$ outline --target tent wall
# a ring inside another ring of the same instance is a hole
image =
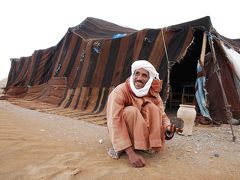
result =
[[[227,120],[227,109],[224,105],[224,101],[223,92],[219,90],[221,89],[221,85],[218,79],[216,71],[218,70],[216,65],[214,63],[213,59],[212,54],[208,54],[205,58],[205,68],[204,66],[206,73],[206,88],[208,95],[208,105],[211,117],[216,121],[224,123],[228,123]],[[220,75],[225,94],[229,105],[230,105],[230,109],[233,116],[233,117],[238,118],[240,117],[240,98],[237,93],[237,89],[233,78],[233,72],[231,68],[228,63],[229,63],[221,48],[219,40],[214,40],[214,47],[216,54],[217,63],[219,64]]]

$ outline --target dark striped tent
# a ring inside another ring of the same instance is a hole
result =
[[[81,111],[82,113],[95,114],[105,114],[105,108],[109,92],[120,83],[129,77],[131,64],[136,60],[143,59],[150,61],[158,71],[161,78],[164,82],[161,94],[164,102],[168,102],[169,93],[169,89],[180,89],[181,85],[186,82],[195,82],[197,76],[196,67],[198,60],[202,60],[207,80],[206,85],[208,95],[210,115],[218,122],[227,122],[230,110],[232,117],[240,118],[240,100],[232,68],[222,49],[222,43],[238,52],[240,45],[239,40],[234,40],[222,37],[213,27],[209,16],[192,21],[172,26],[156,29],[144,29],[139,31],[134,29],[124,27],[95,18],[87,18],[79,25],[69,29],[65,35],[57,45],[44,50],[37,50],[29,57],[23,57],[19,59],[11,59],[11,68],[8,77],[8,81],[5,90],[5,97],[10,101],[15,101],[24,100],[24,105],[27,102],[38,102],[36,106],[44,103],[67,110],[68,109]],[[217,67],[219,67],[219,73],[215,72]]]

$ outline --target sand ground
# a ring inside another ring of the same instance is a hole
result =
[[[106,127],[93,124],[70,118],[57,115],[43,113],[23,108],[9,103],[8,101],[0,100],[0,179],[6,180],[11,179],[98,179],[128,179],[132,180],[137,179],[176,179],[191,180],[201,179],[205,180],[212,179],[236,180],[240,179],[240,126],[234,126],[234,131],[237,138],[235,142],[232,142],[232,138],[231,131],[228,125],[223,125],[219,127],[201,126],[194,126],[193,136],[187,136],[175,135],[174,139],[167,141],[165,150],[159,154],[151,155],[142,153],[146,161],[146,167],[138,169],[132,167],[129,163],[126,155],[124,155],[118,160],[111,159],[107,154],[107,150],[110,146]],[[98,143],[101,138],[104,143]]]

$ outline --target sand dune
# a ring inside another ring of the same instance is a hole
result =
[[[159,154],[153,155],[142,153],[145,158],[147,163],[146,167],[139,169],[132,168],[125,154],[118,160],[114,160],[107,156],[106,149],[111,146],[108,139],[106,127],[92,124],[78,120],[56,115],[43,113],[23,108],[13,105],[6,101],[0,100],[0,179],[104,179],[185,179],[239,179],[240,175],[240,130],[239,126],[234,126],[235,133],[238,139],[234,144],[232,141],[231,132],[228,125],[224,125],[220,127],[194,127],[193,136],[187,137],[176,135],[174,139],[167,142],[165,150]],[[104,140],[102,144],[98,143],[100,139]]]

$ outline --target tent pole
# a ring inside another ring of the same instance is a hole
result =
[[[200,58],[200,62],[202,66],[203,68],[204,66],[204,60],[206,49],[206,39],[207,35],[206,32],[204,32],[203,37],[202,47],[201,52]]]
[[[209,38],[208,38],[210,46],[210,48],[211,50],[214,63],[215,73],[217,74],[218,82],[219,80],[221,90],[223,95],[224,103],[226,111],[227,116],[227,120],[230,125],[231,130],[233,138],[233,142],[235,142],[236,138],[236,135],[235,137],[234,133],[231,120],[232,118],[232,114],[230,110],[230,105],[228,103],[226,96],[225,90],[224,90],[221,78],[220,69],[219,65],[217,61],[214,47],[212,38],[211,34],[209,34]]]

